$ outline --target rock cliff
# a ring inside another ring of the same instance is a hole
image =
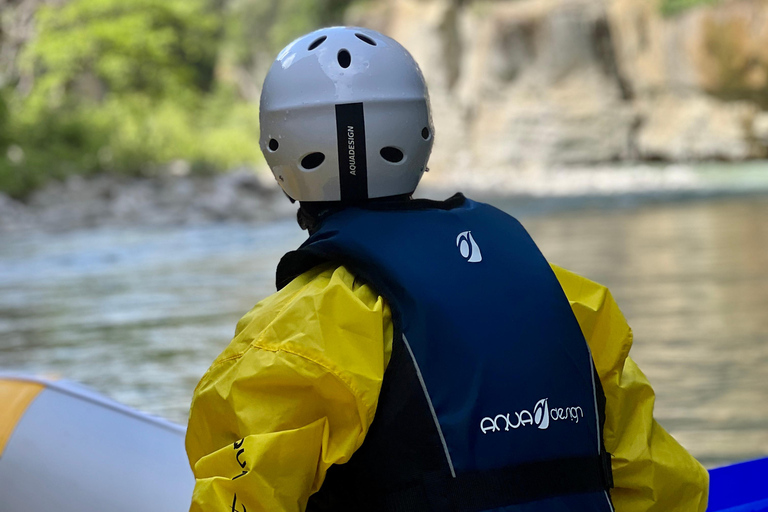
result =
[[[437,134],[432,163],[442,169],[462,169],[583,165],[625,160],[697,161],[702,160],[740,160],[768,157],[768,73],[768,3],[760,0],[722,0],[665,17],[657,0],[389,0],[349,11],[348,22],[377,28],[402,42],[415,55],[429,83]]]
[[[381,30],[402,42],[418,60],[429,84],[437,133],[432,165],[444,171],[471,172],[475,169],[537,169],[545,167],[580,166],[619,161],[659,161],[742,160],[768,157],[768,3],[764,0],[712,0],[673,15],[664,15],[661,3],[670,0],[384,0],[351,4],[345,21]],[[23,92],[30,81],[16,66],[18,54],[33,33],[33,14],[40,5],[62,3],[67,0],[0,0],[0,88],[12,83]],[[248,99],[255,102],[262,77],[244,72]]]

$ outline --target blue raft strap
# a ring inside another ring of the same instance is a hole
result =
[[[605,467],[606,459],[610,465],[610,455],[602,456],[572,458],[529,463],[504,469],[487,470],[460,474],[455,478],[443,472],[425,475],[421,481],[409,487],[383,493],[380,497],[371,496],[370,503],[379,503],[379,508],[373,507],[378,512],[422,512],[432,510],[456,512],[477,512],[564,495],[606,491],[611,487],[610,477],[606,477]]]

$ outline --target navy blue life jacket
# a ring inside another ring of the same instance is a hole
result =
[[[444,202],[419,200],[393,203],[372,203],[360,208],[346,208],[325,218],[319,228],[299,249],[284,256],[278,268],[278,289],[306,270],[326,261],[344,265],[358,278],[365,281],[387,300],[393,313],[394,335],[392,356],[386,371],[375,418],[364,442],[348,463],[331,467],[321,490],[310,498],[307,511],[466,512],[613,511],[608,491],[612,485],[610,456],[604,449],[602,435],[605,399],[587,343],[556,276],[526,231],[515,219],[497,209],[457,195]]]

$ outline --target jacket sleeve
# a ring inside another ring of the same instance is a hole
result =
[[[611,493],[617,512],[684,512],[702,512],[706,509],[708,493],[708,473],[679,443],[653,419],[654,391],[643,373],[628,355],[632,342],[632,332],[607,288],[560,268],[552,266],[569,300],[591,350],[606,397],[606,418],[604,436],[606,450],[612,454],[612,467],[615,486]]]
[[[384,371],[391,351],[391,317],[386,303],[366,286],[358,283],[343,267],[311,271],[259,304],[238,323],[235,338],[202,378],[194,392],[186,441],[187,451],[196,480],[190,511],[291,512],[304,511],[309,496],[320,488],[327,470],[332,464],[345,462],[361,444],[374,415]]]

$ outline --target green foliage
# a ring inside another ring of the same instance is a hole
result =
[[[7,104],[7,100],[5,98],[5,91],[0,88],[0,150],[6,147],[8,142],[8,133],[9,113]]]
[[[187,161],[194,172],[222,171],[243,164],[260,164],[263,160],[258,147],[258,107],[239,96],[243,78],[254,85],[279,50],[293,38],[321,26],[340,23],[351,0],[72,0],[40,6],[35,15],[35,36],[22,51],[18,72],[32,88],[0,90],[0,101],[0,190],[21,198],[50,179],[61,179],[69,175],[108,172],[142,176],[161,172],[168,163],[179,159]]]
[[[239,164],[260,162],[256,106],[245,104],[231,87],[215,84],[215,67],[223,20],[208,0],[73,0],[60,7],[42,6],[36,14],[37,37],[25,48],[20,65],[21,71],[35,80],[27,95],[12,94],[7,102],[9,115],[4,118],[0,107],[0,147],[7,155],[0,154],[0,189],[20,198],[49,179],[59,179],[74,173],[116,172],[131,174],[151,174],[176,158],[189,161],[193,169],[225,169]]]
[[[11,97],[8,103],[9,114],[5,128],[6,138],[0,144],[0,190],[20,198],[31,190],[43,184],[51,178],[60,178],[70,173],[86,173],[93,170],[93,155],[95,151],[95,141],[90,141],[83,137],[85,124],[81,116],[53,116],[43,121],[38,121],[37,116],[30,116],[28,111],[20,108],[19,99]],[[90,145],[91,152],[85,149]]]
[[[342,24],[344,12],[355,0],[232,0],[227,3],[228,21],[225,27],[228,50],[235,54],[237,62],[241,64],[250,64],[262,54],[271,60],[286,45],[295,38],[323,26]]]
[[[680,13],[686,10],[697,6],[713,4],[718,2],[720,0],[661,0],[660,5],[660,9],[663,16],[672,16]]]
[[[237,104],[232,91],[221,89],[192,105],[169,100],[154,102],[137,95],[117,101],[107,101],[98,111],[94,111],[92,120],[97,125],[110,129],[110,141],[100,151],[100,166],[104,169],[116,172],[134,174],[138,172],[149,174],[155,172],[158,166],[179,159],[188,160],[195,170],[206,171],[226,169],[245,163],[254,163],[260,161],[261,155],[258,146],[258,113],[255,105]]]
[[[113,94],[119,94],[140,92],[155,97],[162,97],[186,92],[190,89],[209,90],[212,84],[220,20],[206,0],[73,0],[61,7],[44,6],[36,13],[36,26],[39,36],[26,48],[25,65],[32,68],[40,78],[33,94],[51,96],[58,92],[70,92],[84,76],[98,81],[99,85]]]
[[[106,172],[134,175],[151,175],[161,170],[163,165],[178,159],[189,161],[193,171],[206,172],[229,169],[245,163],[256,164],[262,159],[258,146],[258,114],[256,106],[239,102],[233,92],[222,87],[192,103],[175,101],[171,99],[156,100],[140,94],[111,96],[99,104],[52,112],[47,121],[27,111],[13,119],[13,137],[9,144],[23,150],[23,162],[0,158],[0,189],[21,198],[50,179],[62,179],[71,174],[87,174]]]

